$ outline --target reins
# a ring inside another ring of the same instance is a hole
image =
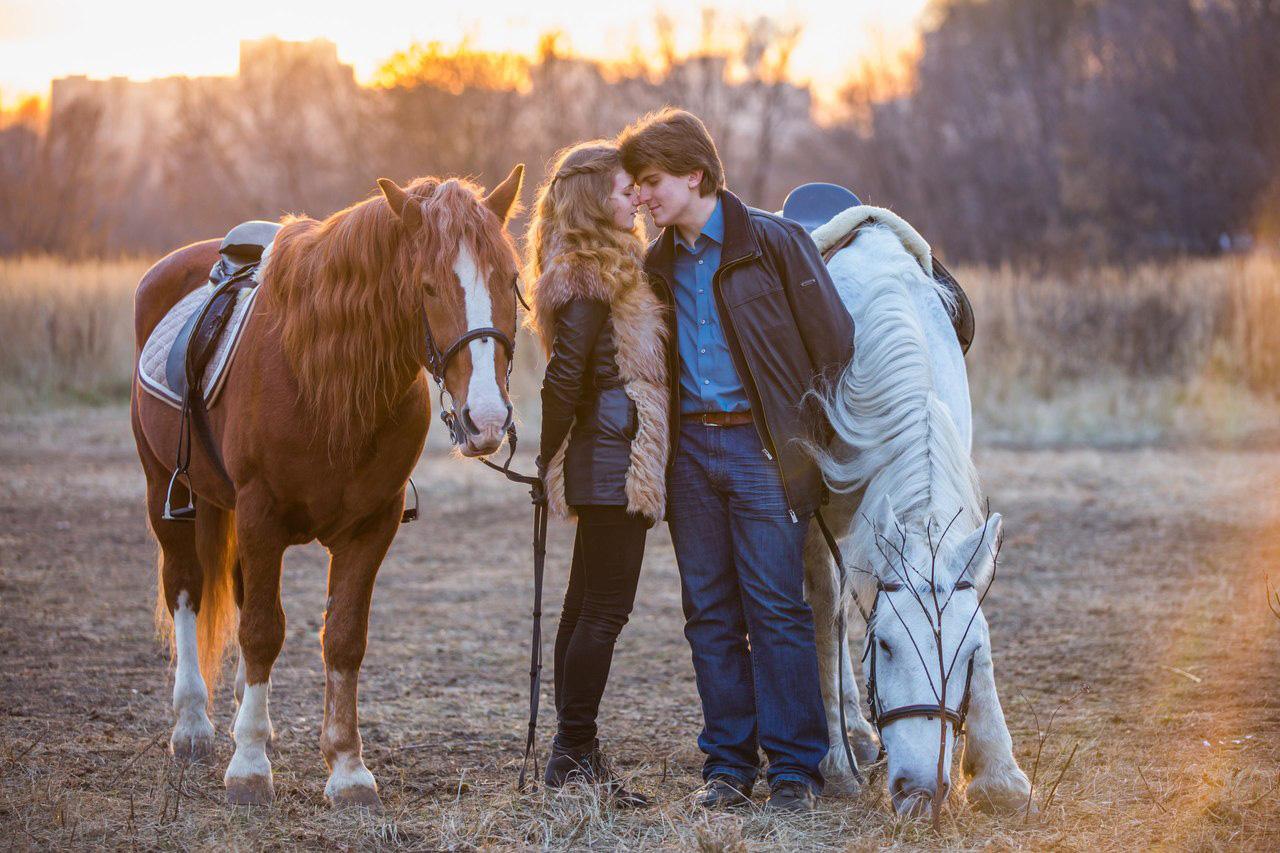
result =
[[[544,483],[540,477],[525,475],[510,469],[518,446],[518,436],[512,413],[509,409],[505,432],[509,450],[506,460],[500,465],[482,457],[479,462],[501,474],[509,481],[528,486],[533,507],[533,598],[529,677],[530,681],[529,710],[525,748],[517,784],[518,790],[525,790],[530,759],[537,765],[534,751],[541,690],[542,656],[541,625],[548,519],[548,509]],[[506,352],[508,388],[514,361],[515,341],[496,327],[485,327],[468,330],[442,352],[437,345],[424,312],[423,320],[426,354],[425,365],[438,387],[441,406],[440,417],[448,430],[452,443],[457,445],[465,443],[464,427],[450,399],[446,407],[445,371],[452,358],[473,340],[496,339]],[[517,277],[511,281],[515,299],[528,312],[530,308],[521,292]],[[417,493],[410,477],[409,485],[414,488],[415,505],[412,511],[406,510],[403,520],[407,521],[417,517]]]
[[[837,666],[838,672],[838,693],[839,721],[844,752],[855,779],[860,785],[865,784],[866,780],[858,765],[849,740],[844,697],[844,682],[845,660],[847,656],[846,621],[844,599],[847,575],[842,553],[836,541],[819,510],[815,510],[815,518],[838,569],[839,588],[837,602],[837,643],[839,650]],[[855,602],[866,619],[869,627],[871,614],[863,610],[855,592],[850,591]]]

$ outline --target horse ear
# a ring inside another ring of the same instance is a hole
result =
[[[390,207],[397,217],[401,219],[408,228],[415,229],[421,224],[421,210],[419,206],[404,189],[398,186],[394,181],[384,178],[379,178],[377,183]]]
[[[524,164],[517,164],[505,180],[496,187],[483,199],[484,203],[504,224],[515,211],[518,197],[522,188]]]
[[[875,504],[869,519],[874,528],[877,535],[895,542],[899,539],[898,532],[899,524],[891,498],[888,494],[884,494]]]
[[[975,530],[962,541],[956,550],[958,569],[955,576],[957,581],[966,577],[981,591],[989,581],[993,571],[996,555],[999,549],[1002,533],[1002,517],[998,512],[988,518],[983,526]]]
[[[377,183],[388,204],[397,217],[400,217],[408,198],[408,194],[393,181],[386,178],[378,178]]]
[[[898,550],[906,546],[899,533],[900,525],[891,499],[888,494],[883,494],[873,505],[866,519],[873,529],[875,553],[881,554],[885,559],[872,561],[881,580],[887,582],[896,578],[898,564],[894,558]]]

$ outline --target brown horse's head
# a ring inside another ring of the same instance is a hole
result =
[[[446,355],[452,344],[474,329],[495,328],[513,342],[516,332],[515,285],[518,260],[505,224],[517,207],[524,167],[518,164],[506,179],[486,196],[479,187],[463,180],[418,179],[404,189],[387,179],[377,181],[402,231],[400,265],[404,301],[422,306],[423,330],[422,365],[432,369],[432,342],[437,356]],[[458,349],[443,366],[444,380],[456,416],[455,438],[463,455],[481,457],[497,450],[513,415],[507,384],[509,352],[496,337],[476,337]]]

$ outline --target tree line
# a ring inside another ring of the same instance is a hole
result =
[[[638,114],[668,103],[701,114],[720,144],[731,188],[757,206],[777,210],[789,188],[810,179],[841,182],[872,203],[893,207],[915,223],[949,260],[1027,265],[1131,260],[1276,243],[1280,228],[1280,0],[939,0],[930,9],[917,47],[902,57],[865,59],[842,87],[835,111],[818,119],[808,90],[790,82],[791,56],[802,30],[769,18],[736,20],[708,11],[702,17],[702,46],[691,55],[677,55],[674,21],[657,18],[658,51],[608,63],[577,58],[549,33],[532,58],[473,50],[467,45],[416,44],[388,60],[373,87],[358,87],[302,60],[222,87],[199,80],[174,83],[161,118],[121,147],[109,103],[73,103],[40,121],[29,116],[0,127],[0,253],[90,254],[162,251],[186,241],[220,234],[238,221],[301,211],[320,217],[368,194],[379,175],[404,180],[419,174],[465,174],[492,183],[518,161],[529,163],[534,181],[557,148],[581,139],[612,135]]]

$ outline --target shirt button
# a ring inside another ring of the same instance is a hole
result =
[[[709,385],[709,379],[704,379],[704,385]]]
[[[699,288],[697,292],[700,294],[704,293],[704,289],[703,288]]]
[[[707,321],[704,319],[700,321],[701,326],[702,325],[705,325]]]
[[[699,352],[704,354],[707,352],[706,348],[701,348]]]
[[[703,259],[700,259],[696,262],[700,265],[701,265],[704,263]]]

